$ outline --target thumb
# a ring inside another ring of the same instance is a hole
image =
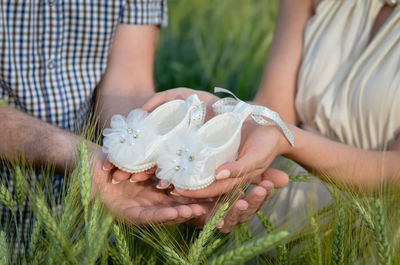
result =
[[[289,184],[289,178],[288,174],[283,171],[277,169],[269,168],[263,173],[257,177],[252,179],[252,184],[259,184],[263,181],[267,180],[273,183],[274,184],[274,188],[282,188]]]
[[[240,157],[235,161],[227,163],[218,168],[217,173],[216,179],[224,179],[230,177],[238,177],[247,175],[251,176],[257,168],[258,162],[257,156],[253,152],[249,152]]]

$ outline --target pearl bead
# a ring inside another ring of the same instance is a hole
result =
[[[188,159],[190,162],[194,161],[195,159],[193,155],[190,155]]]
[[[175,171],[177,171],[177,172],[181,170],[181,165],[180,167],[179,165],[175,167]]]
[[[136,139],[140,138],[139,137],[139,134],[135,133],[134,135],[133,133],[133,138]]]
[[[179,150],[181,149],[177,150],[176,154],[179,156],[182,156],[183,154],[183,150]]]
[[[133,133],[133,129],[132,128],[128,128],[127,131],[130,135],[131,134]]]

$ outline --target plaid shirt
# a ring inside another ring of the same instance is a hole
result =
[[[167,0],[30,0],[1,0],[0,5],[0,99],[6,100],[10,105],[30,115],[72,132],[88,111],[92,101],[92,95],[105,70],[108,56],[116,28],[120,24],[154,25],[167,26]],[[3,212],[1,226],[5,224],[8,215],[0,203],[0,213]],[[3,179],[11,190],[12,182],[8,177]],[[25,226],[30,223],[29,218],[25,218]],[[55,185],[60,186],[61,182],[59,177]],[[3,171],[2,176],[11,174]]]

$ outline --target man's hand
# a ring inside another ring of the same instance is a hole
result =
[[[103,170],[102,166],[105,159],[105,155],[99,151],[96,151],[94,159],[95,163],[93,173],[93,186],[92,191],[100,196],[103,202],[109,210],[127,222],[137,225],[162,224],[167,224],[180,223],[202,215],[206,213],[206,208],[198,203],[192,203],[190,199],[182,202],[178,202],[168,195],[162,190],[156,189],[154,181],[150,179],[140,183],[120,183],[115,185],[111,183],[111,177],[112,171],[107,171]]]

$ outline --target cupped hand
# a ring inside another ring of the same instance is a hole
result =
[[[103,170],[103,164],[106,156],[100,151],[96,151],[94,158],[92,194],[92,196],[97,195],[101,196],[102,201],[110,211],[120,218],[129,223],[137,225],[164,224],[180,223],[205,214],[207,209],[202,205],[187,199],[179,202],[167,194],[162,190],[157,189],[153,180],[149,179],[143,182],[138,183],[122,182],[118,184],[112,184],[111,178],[112,172]]]
[[[197,94],[197,95],[201,101],[205,102],[207,107],[206,116],[205,120],[207,121],[215,115],[212,109],[212,104],[220,98],[211,93],[204,91],[194,90],[194,89],[179,87],[181,88],[176,88],[157,93],[152,96],[142,107],[143,111],[151,112],[159,106],[169,101],[177,99],[182,99],[184,100],[193,94]]]
[[[273,192],[274,186],[273,181],[283,184],[288,181],[288,175],[280,170],[270,169],[264,174],[266,176],[258,178],[255,182],[256,183],[247,194],[243,194],[240,199],[236,201],[227,214],[222,222],[218,223],[218,230],[223,233],[231,232],[234,227],[238,224],[248,222],[256,212],[260,210]],[[217,202],[210,202],[207,204],[202,205],[207,208],[206,214],[192,220],[190,222],[195,225],[201,227],[211,218],[211,213]],[[281,186],[276,187],[280,188]],[[276,180],[280,179],[280,181]]]
[[[276,170],[268,169],[270,163],[274,160],[276,156],[285,152],[286,148],[290,148],[289,144],[277,128],[270,126],[261,126],[248,119],[243,126],[242,131],[241,145],[239,151],[239,155],[236,161],[222,165],[217,171],[216,181],[212,184],[204,189],[193,191],[188,190],[184,191],[175,190],[172,192],[182,196],[194,198],[205,198],[214,197],[228,192],[233,189],[238,185],[242,185],[245,183],[251,183],[256,184],[263,180],[270,180],[276,188],[280,188],[286,186],[288,182],[287,174],[276,174]]]

